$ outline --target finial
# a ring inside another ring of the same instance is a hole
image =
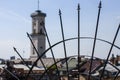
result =
[[[13,47],[14,51],[16,51],[16,49],[17,48]]]
[[[28,32],[26,33],[29,38],[29,33]]]
[[[102,2],[100,1],[98,8],[102,8]]]
[[[38,1],[38,11],[39,9],[39,0]]]
[[[59,8],[59,15],[61,15],[61,10]]]
[[[78,4],[78,10],[80,10],[80,4]]]

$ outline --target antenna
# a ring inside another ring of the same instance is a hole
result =
[[[39,9],[39,0],[38,0],[37,4],[38,2],[38,11]]]

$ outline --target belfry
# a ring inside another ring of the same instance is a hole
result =
[[[39,56],[45,51],[46,47],[46,38],[44,29],[45,25],[45,20],[46,14],[41,12],[40,10],[36,10],[35,12],[31,14],[32,20],[32,31],[31,36],[33,43],[35,46],[35,47],[37,50],[39,54],[37,54],[33,46],[32,44],[31,46],[31,51],[30,58],[38,58],[38,56]],[[46,55],[45,55],[43,56],[42,57],[42,58],[46,58]]]

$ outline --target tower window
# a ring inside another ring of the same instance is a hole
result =
[[[42,28],[40,30],[40,34],[44,34],[44,32]]]
[[[39,24],[42,26],[44,26],[44,21],[43,21]]]
[[[42,49],[44,47],[41,46],[40,48]]]

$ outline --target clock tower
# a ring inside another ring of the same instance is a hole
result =
[[[45,20],[46,14],[41,12],[42,11],[39,10],[35,11],[35,12],[31,14],[32,20],[32,30],[31,37],[34,44],[36,48],[39,53],[39,56],[45,51],[46,47],[46,37],[44,29],[45,25]],[[30,58],[38,58],[38,56],[34,49],[32,45],[31,46],[31,51]],[[45,56],[44,54],[42,58],[46,58],[46,54]]]

